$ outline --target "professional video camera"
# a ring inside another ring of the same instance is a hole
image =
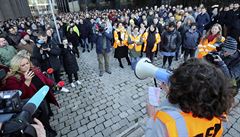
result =
[[[20,137],[24,136],[31,137],[37,137],[36,131],[35,130],[33,126],[31,126],[31,123],[33,123],[32,118],[32,116],[35,112],[47,94],[49,90],[49,86],[44,86],[25,104],[22,103],[20,99],[21,92],[12,90],[13,91],[1,91],[0,94],[0,123],[3,123],[0,131],[0,136],[7,137]]]
[[[219,65],[217,64],[219,63],[214,60],[217,59],[222,56],[220,52],[211,52],[207,54],[204,58],[205,60],[212,64],[217,65]]]

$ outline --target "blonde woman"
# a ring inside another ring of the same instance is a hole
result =
[[[6,86],[5,89],[10,90],[18,90],[22,91],[21,99],[28,99],[32,97],[42,86],[47,85],[50,87],[53,87],[54,83],[52,79],[47,78],[39,69],[32,66],[28,56],[21,53],[16,55],[15,55],[10,62],[10,72],[7,77],[5,82]],[[40,108],[42,113],[38,117],[43,124],[45,128],[49,134],[56,135],[57,133],[51,127],[49,123],[49,118],[52,114],[49,103],[53,103],[54,105],[59,106],[55,98],[53,92],[49,91],[43,102],[43,104],[41,108]]]
[[[197,58],[202,58],[210,52],[218,50],[216,48],[220,46],[225,40],[225,39],[222,35],[222,28],[220,24],[214,24],[212,27],[207,33],[205,37],[203,37],[198,46],[198,51]]]

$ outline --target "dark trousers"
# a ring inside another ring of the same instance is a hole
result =
[[[163,65],[164,67],[168,59],[169,68],[171,66],[173,58],[173,56],[163,56]]]
[[[61,81],[60,75],[60,71],[58,70],[54,70],[53,74],[54,76],[55,81],[57,84],[60,80]]]
[[[131,64],[129,57],[127,55],[126,59],[128,63],[128,65],[132,65]],[[122,64],[121,58],[118,58],[119,64],[120,66],[124,66]]]
[[[75,79],[76,82],[78,79],[78,75],[76,71],[76,73],[70,74],[68,74],[68,79],[70,84],[71,83],[73,82],[72,75],[74,75]]]
[[[190,54],[190,58],[193,58],[195,55],[196,50],[194,49],[186,49],[185,47],[184,60],[185,62]]]
[[[146,55],[147,59],[148,57],[153,63],[153,54],[155,53],[151,52],[147,52]]]
[[[87,47],[87,50],[89,50],[89,39],[87,38],[83,38],[82,41],[84,51]]]

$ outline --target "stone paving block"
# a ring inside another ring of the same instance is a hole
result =
[[[78,131],[79,134],[81,134],[87,131],[88,129],[86,125],[82,125],[84,126],[79,127],[77,131]]]
[[[86,111],[88,112],[83,113],[84,118],[85,118],[91,115],[91,111]]]
[[[104,137],[109,137],[107,136],[111,135],[112,131],[111,127],[109,127],[105,129],[102,131]]]
[[[113,116],[113,114],[112,113],[108,113],[104,115],[104,118],[107,120],[112,118]]]
[[[233,128],[231,128],[228,132],[231,136],[235,137],[239,137],[240,135],[240,133],[236,130]]]
[[[114,116],[115,116],[121,113],[119,110],[120,109],[114,109],[112,112]]]
[[[120,118],[126,118],[128,115],[128,113],[124,112],[123,112],[119,114]]]
[[[127,110],[127,113],[130,115],[135,113],[135,111],[131,108]]]
[[[91,136],[95,135],[95,130],[94,132],[93,128],[85,132],[85,136],[88,137],[93,137]]]
[[[93,136],[94,137],[103,137],[102,133],[100,131],[99,133]]]
[[[121,120],[122,119],[118,116],[115,116],[111,118],[112,122],[115,123]]]
[[[75,130],[70,132],[66,135],[69,137],[74,137],[78,136],[78,134],[77,130]]]
[[[97,126],[96,121],[91,121],[91,122],[87,124],[88,129],[90,129],[96,126],[96,124]]]
[[[98,119],[98,115],[95,113],[96,114],[91,114],[93,115],[89,116],[90,121],[92,121],[96,119],[97,117]]]
[[[56,131],[59,131],[65,127],[64,123],[59,123],[61,124],[56,124],[58,125],[54,126]]]
[[[110,119],[105,122],[104,123],[105,128],[106,128],[112,125],[114,123],[110,120],[112,119]]]
[[[108,106],[106,104],[103,104],[98,107],[100,108],[98,109],[103,110]]]
[[[223,136],[225,137],[235,137],[233,136],[232,136],[228,133]]]
[[[70,126],[68,126],[66,127],[61,130],[61,134],[64,135],[70,132]]]
[[[99,124],[105,121],[105,118],[102,116],[96,119],[96,123]]]
[[[119,123],[117,123],[111,126],[113,132],[121,128]]]
[[[81,125],[79,121],[74,122],[76,123],[71,124],[71,130],[74,130],[79,128],[80,126],[81,128]]]
[[[92,109],[91,112],[94,113],[95,113],[99,111],[99,109],[100,108],[96,107]]]
[[[83,119],[83,115],[81,114],[80,114],[75,117],[74,118],[75,121],[79,121]]]
[[[84,125],[88,123],[90,121],[86,118],[84,119],[82,119],[80,123],[82,124],[80,125]]]
[[[106,111],[104,110],[100,110],[102,111],[97,112],[98,116],[100,117],[104,115],[105,113],[106,115]]]
[[[97,125],[94,129],[96,133],[97,133],[104,130],[105,129],[103,124],[98,124],[100,125]]]
[[[72,118],[70,119],[69,119],[65,121],[65,125],[68,126],[74,123],[74,119]]]
[[[112,106],[115,110],[116,109],[120,107],[120,104],[116,103],[117,104],[113,104]]]

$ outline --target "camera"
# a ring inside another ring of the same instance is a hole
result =
[[[209,53],[204,57],[209,63],[217,65],[218,63],[214,60],[217,59],[219,58],[217,57],[221,57],[221,53],[219,52],[211,52]]]

